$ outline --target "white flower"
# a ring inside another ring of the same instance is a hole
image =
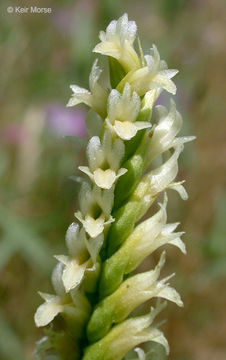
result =
[[[184,306],[179,295],[173,288],[168,285],[167,280],[175,274],[173,274],[163,280],[157,281],[161,270],[165,262],[165,250],[161,256],[159,262],[154,270],[149,271],[135,275],[131,277],[122,283],[118,289],[110,296],[115,299],[115,304],[120,302],[121,313],[123,313],[123,307],[124,311],[123,317],[127,316],[132,310],[144,302],[154,297],[160,297],[171,301],[175,303],[179,306]],[[136,295],[134,298],[134,293]],[[120,317],[120,321],[122,320]],[[116,322],[119,320],[118,318]]]
[[[41,326],[45,326],[51,322],[58,314],[64,312],[64,305],[71,301],[71,298],[65,293],[63,284],[61,279],[63,268],[62,264],[58,263],[53,271],[52,276],[52,282],[55,292],[56,290],[57,295],[52,295],[44,293],[39,292],[40,296],[46,301],[41,305],[40,305],[36,311],[34,319],[35,319],[36,326],[40,327]]]
[[[65,296],[53,295],[39,292],[40,296],[46,301],[39,306],[35,314],[35,320],[36,326],[40,327],[48,325],[59,314],[61,314],[66,322],[67,325],[72,332],[76,330],[78,331],[78,337],[81,332],[82,328],[84,324],[82,322],[86,323],[88,319],[87,318],[91,309],[89,302],[87,298],[83,292],[79,290],[72,290],[69,294],[65,294]],[[80,327],[80,329],[76,329]]]
[[[163,245],[167,244],[171,244],[176,246],[184,253],[186,253],[185,246],[180,238],[183,232],[174,233],[174,231],[179,224],[178,223],[172,224],[166,224],[167,218],[167,214],[166,210],[167,200],[166,193],[165,198],[163,204],[159,204],[161,208],[155,215],[146,220],[139,224],[131,234],[125,241],[119,250],[115,253],[114,257],[116,260],[118,256],[119,259],[126,258],[126,264],[124,269],[124,273],[127,274],[134,270],[138,266],[141,261],[152,253],[158,248]]]
[[[153,89],[149,91],[144,95],[144,96],[142,100],[142,107],[141,111],[144,112],[148,110],[150,110],[149,111],[153,109],[155,101],[156,101],[159,96],[161,92],[161,89]]]
[[[165,161],[162,165],[152,170],[146,174],[138,185],[134,192],[133,196],[141,198],[139,216],[140,219],[146,212],[159,194],[163,191],[167,189],[173,189],[177,191],[184,201],[187,199],[187,195],[186,191],[183,186],[183,181],[179,182],[173,182],[178,172],[178,158],[184,147],[183,145],[183,141],[179,141],[175,143],[174,152],[169,159]]]
[[[53,295],[48,294],[39,292],[40,296],[46,301],[41,305],[39,306],[35,314],[35,322],[37,327],[45,326],[49,324],[59,313],[63,312],[64,306],[63,302],[59,296]]]
[[[99,137],[95,136],[91,138],[88,144],[87,149],[87,155],[89,167],[84,166],[80,166],[79,169],[90,177],[91,180],[99,187],[103,189],[111,189],[114,184],[118,178],[124,174],[127,170],[123,168],[120,168],[120,163],[124,155],[124,146],[123,142],[119,139],[112,140],[110,132],[106,130],[101,141]]]
[[[122,95],[117,90],[113,89],[110,94],[108,100],[108,116],[106,122],[110,129],[114,131],[121,139],[125,140],[129,140],[136,135],[137,131],[143,129],[152,127],[149,122],[135,121],[140,111],[141,103],[140,98],[135,91],[131,95],[131,89],[130,85],[126,82]]]
[[[173,141],[180,130],[182,125],[182,118],[180,114],[176,111],[176,107],[175,103],[171,98],[170,104],[170,108],[169,113],[164,106],[160,105],[156,106],[155,109],[157,121],[157,125],[154,128],[149,144],[149,152],[148,156],[152,159],[167,150],[174,145]]]
[[[150,185],[149,194],[153,197],[168,187],[170,184],[175,178],[178,172],[178,158],[183,149],[183,144],[178,144],[175,148],[174,152],[168,160],[164,162],[161,166],[151,171],[147,176],[150,182]]]
[[[66,234],[66,242],[69,252],[69,256],[61,255],[56,255],[55,257],[58,261],[64,265],[62,273],[62,279],[66,292],[68,292],[73,289],[79,286],[84,276],[86,270],[91,264],[88,250],[87,250],[85,241],[86,237],[84,229],[79,230],[79,225],[73,222],[69,227]]]
[[[157,121],[157,125],[153,129],[149,143],[148,158],[149,162],[157,156],[180,143],[182,144],[186,142],[191,141],[196,138],[192,136],[186,137],[176,137],[180,130],[182,125],[182,118],[180,114],[176,109],[175,103],[171,98],[170,103],[170,107],[169,112],[164,106],[160,105],[155,107]]]
[[[88,260],[84,261],[79,261],[79,254],[72,256],[58,255],[54,257],[64,265],[64,267],[62,275],[62,279],[66,292],[68,292],[78,287],[81,283],[84,277],[86,271],[90,272],[94,272],[96,269],[97,261],[97,257],[104,240],[103,234],[101,234],[94,239],[88,240],[85,235],[84,229],[82,229],[83,235],[84,233],[83,240],[85,245],[88,253]]]
[[[133,47],[133,43],[136,37],[136,33],[137,29],[135,21],[128,21],[128,16],[129,15],[125,14],[117,20],[113,20],[108,26],[105,32],[101,30],[99,37],[101,41],[94,49],[93,52],[99,53],[113,57],[119,61],[126,71],[129,71],[140,66],[139,59]]]
[[[73,289],[78,288],[82,281],[84,277],[86,272],[95,272],[97,269],[97,260],[99,252],[103,243],[104,237],[102,233],[94,239],[87,239],[84,227],[79,231],[79,225],[73,222],[68,229],[66,235],[66,242],[69,252],[69,256],[61,255],[56,255],[55,258],[64,265],[62,274],[62,278],[63,284],[67,293]]]
[[[120,285],[115,292],[103,299],[97,306],[93,313],[87,329],[88,339],[94,341],[99,340],[102,336],[108,332],[113,324],[121,322],[137,307],[146,301],[155,297],[159,297],[174,302],[179,306],[183,306],[183,303],[179,295],[174,288],[170,287],[167,281],[175,274],[173,274],[162,280],[158,281],[158,278],[165,261],[165,252],[163,252],[157,265],[154,270],[149,271],[131,276]]]
[[[63,264],[65,265],[63,272],[62,278],[65,288],[66,292],[68,292],[73,289],[79,286],[84,276],[84,274],[89,264],[90,266],[90,262],[88,259],[85,263],[80,264],[76,258],[70,258],[69,256],[61,255],[56,255],[55,258]]]
[[[109,190],[104,190],[95,186],[92,189],[89,183],[84,182],[82,185],[81,190],[79,194],[79,199],[81,211],[77,211],[75,214],[76,218],[83,224],[85,230],[91,238],[95,238],[102,233],[105,227],[109,224],[114,221],[111,215],[111,210],[113,205],[113,201],[114,197],[113,188]]]
[[[136,91],[140,97],[147,92],[152,89],[157,89],[159,90],[164,89],[172,94],[176,94],[176,87],[171,79],[178,73],[178,70],[171,69],[167,69],[167,65],[165,61],[160,60],[160,56],[157,49],[155,45],[151,48],[151,55],[145,55],[146,66],[136,70],[130,72],[123,78],[121,82],[118,86],[118,89],[121,91],[124,86],[126,82],[130,83],[132,89]]]
[[[82,223],[86,231],[90,236],[91,238],[95,238],[96,237],[103,232],[105,226],[109,224],[115,220],[110,216],[108,220],[106,222],[105,219],[104,214],[102,214],[96,219],[91,216],[88,214],[83,217],[80,211],[77,211],[75,214],[76,218]]]
[[[98,352],[100,360],[104,360],[107,356],[110,353],[115,360],[119,360],[123,358],[126,354],[136,346],[140,344],[145,342],[150,341],[156,342],[164,346],[167,355],[169,352],[169,346],[167,341],[162,332],[155,327],[151,326],[156,316],[162,309],[165,305],[165,303],[161,304],[158,304],[155,309],[151,308],[151,312],[149,314],[142,316],[129,318],[118,325],[116,325],[110,330],[108,334],[99,341],[90,346],[85,353],[84,360],[90,359],[90,354]]]
[[[81,230],[79,226],[77,223],[73,222],[68,228],[66,234],[65,239],[69,254],[69,255],[73,257],[76,256],[80,262],[84,262],[84,260],[87,260],[87,249],[85,243],[86,236],[82,228]]]
[[[90,107],[94,110],[103,118],[105,117],[106,113],[106,106],[108,93],[98,82],[100,75],[102,71],[97,65],[97,58],[93,64],[89,79],[90,91],[87,90],[76,85],[71,85],[70,87],[73,92],[73,94],[67,105],[69,107],[74,106],[81,103],[84,103]]]

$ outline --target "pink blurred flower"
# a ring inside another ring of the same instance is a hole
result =
[[[25,130],[23,125],[18,123],[11,123],[3,128],[2,134],[2,138],[5,143],[9,145],[18,145],[26,140],[27,136],[26,130]]]
[[[57,134],[61,136],[72,136],[83,137],[87,136],[85,124],[85,114],[83,111],[76,109],[69,109],[62,105],[54,103],[47,106],[46,113],[46,118],[48,126]]]

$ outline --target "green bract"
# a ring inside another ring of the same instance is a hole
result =
[[[87,165],[78,167],[86,176],[82,183],[79,195],[79,208],[74,215],[78,221],[70,225],[66,234],[67,254],[54,256],[58,261],[52,277],[55,295],[39,293],[45,301],[36,311],[35,320],[37,326],[45,326],[51,323],[51,328],[46,331],[46,336],[37,344],[36,355],[37,360],[47,359],[51,357],[64,360],[72,359],[93,360],[122,360],[130,350],[135,350],[140,360],[145,358],[145,352],[136,346],[147,341],[154,341],[164,346],[167,355],[169,351],[168,343],[163,334],[153,323],[155,317],[164,305],[159,302],[148,314],[137,317],[130,315],[145,301],[155,298],[161,298],[174,302],[179,306],[183,305],[179,295],[167,282],[172,275],[160,280],[160,271],[165,261],[165,251],[161,255],[158,263],[154,269],[141,273],[134,273],[143,260],[164,244],[172,244],[185,253],[185,247],[181,239],[182,232],[174,232],[179,223],[167,224],[167,189],[175,189],[185,201],[187,194],[181,182],[174,182],[178,172],[178,159],[185,143],[194,137],[177,137],[182,125],[181,115],[177,111],[174,101],[170,100],[169,110],[162,106],[155,106],[155,101],[163,90],[172,94],[176,94],[176,87],[171,79],[178,71],[168,69],[166,62],[161,60],[157,49],[154,44],[149,55],[143,55],[141,47],[138,55],[134,47],[137,28],[134,21],[129,21],[126,13],[118,20],[111,21],[105,32],[100,32],[100,42],[93,51],[108,56],[110,81],[112,89],[106,89],[99,82],[101,71],[95,59],[89,79],[90,91],[71,84],[73,94],[67,106],[73,106],[83,102],[91,108],[87,116],[87,131],[90,136],[87,147]],[[137,224],[161,193],[164,194],[159,210],[151,217]],[[152,161],[158,157],[163,160],[160,166],[154,167]]]

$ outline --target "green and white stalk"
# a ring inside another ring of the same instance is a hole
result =
[[[134,350],[134,358],[142,360],[146,358],[145,351],[137,347],[140,343],[152,341],[162,344],[168,355],[169,347],[163,334],[153,323],[155,317],[165,304],[158,301],[156,307],[151,309],[150,313],[138,317],[130,315],[138,306],[153,298],[162,298],[183,306],[180,296],[168,283],[172,275],[159,281],[160,273],[165,261],[164,250],[155,269],[142,273],[133,273],[143,260],[161,246],[171,243],[186,254],[185,246],[181,239],[182,232],[174,232],[179,223],[167,224],[167,189],[177,190],[183,200],[187,200],[187,194],[183,186],[183,181],[175,182],[178,171],[178,159],[186,142],[191,141],[194,137],[177,137],[182,125],[182,118],[171,98],[169,110],[162,106],[155,106],[155,101],[163,90],[175,95],[176,87],[171,79],[178,72],[167,68],[166,62],[161,60],[157,48],[153,45],[150,55],[137,54],[134,45],[137,30],[135,21],[129,21],[126,13],[119,20],[111,22],[105,31],[100,33],[100,42],[93,51],[108,56],[112,89],[105,89],[99,82],[101,71],[95,59],[89,79],[90,91],[75,85],[71,86],[73,94],[67,106],[84,103],[98,114],[88,121],[93,121],[88,132],[94,131],[94,136],[90,137],[87,147],[87,166],[78,167],[87,176],[82,183],[79,195],[79,210],[74,214],[78,222],[71,224],[66,234],[67,255],[55,255],[58,262],[51,278],[56,295],[40,294],[45,301],[36,311],[35,322],[38,327],[52,324],[45,337],[37,344],[36,359],[48,359],[51,353],[54,359],[111,360],[122,360],[129,351]],[[160,194],[164,195],[160,208],[152,217],[138,223]],[[155,168],[151,162],[158,157],[162,159],[162,164]],[[103,125],[100,130],[100,117]]]

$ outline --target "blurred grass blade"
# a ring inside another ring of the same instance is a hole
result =
[[[10,250],[13,256],[11,248],[15,251],[19,251],[21,255],[30,265],[32,267],[38,268],[42,272],[49,271],[52,264],[50,260],[51,256],[51,252],[47,244],[43,240],[42,238],[38,237],[36,233],[28,222],[28,220],[21,219],[10,213],[7,209],[0,205],[0,224],[3,230],[4,238],[7,238],[8,245],[1,243],[2,249],[4,249],[3,256],[4,257],[0,258],[2,264],[9,260]]]
[[[13,255],[18,249],[18,244],[15,244],[17,243],[11,241],[6,237],[2,239],[1,238],[0,247],[0,269],[4,268],[6,266],[10,259]]]
[[[24,360],[24,357],[21,344],[17,336],[6,320],[4,318],[2,314],[0,312],[0,355],[1,359],[10,360]]]

